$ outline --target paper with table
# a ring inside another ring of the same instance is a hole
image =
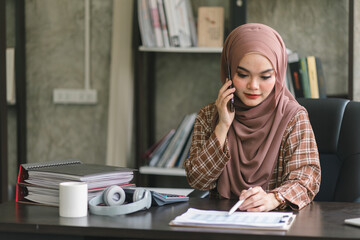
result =
[[[177,217],[169,223],[173,226],[202,227],[219,228],[234,228],[255,229],[278,230],[288,230],[291,226],[295,219],[296,215],[291,212],[236,212],[231,215],[228,214],[228,211],[200,210],[199,209],[189,208],[185,213]]]

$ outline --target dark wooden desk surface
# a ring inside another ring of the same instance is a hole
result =
[[[215,200],[191,198],[189,202],[173,204],[161,207],[153,207],[149,210],[121,216],[112,217],[91,215],[87,217],[75,219],[58,217],[58,208],[32,205],[19,204],[12,202],[0,204],[0,239],[22,239],[26,238],[47,239],[51,236],[52,240],[71,237],[78,239],[130,238],[141,239],[184,239],[188,240],[195,239],[204,239],[208,240],[215,239],[276,239],[360,239],[360,228],[346,225],[342,222],[347,218],[360,217],[360,203],[335,203],[315,202],[299,212],[292,227],[287,231],[255,230],[239,230],[173,227],[168,225],[171,220],[184,212],[190,207],[202,209],[228,210],[235,202],[228,200]]]

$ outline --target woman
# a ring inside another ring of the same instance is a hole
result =
[[[321,174],[317,147],[312,128],[310,124],[306,110],[298,104],[285,86],[285,79],[287,63],[286,47],[280,35],[274,29],[262,24],[249,23],[241,26],[231,32],[225,42],[221,58],[221,80],[223,84],[220,90],[215,103],[208,105],[201,109],[195,121],[192,144],[189,157],[184,164],[189,184],[196,189],[210,190],[210,197],[245,200],[238,209],[246,211],[268,211],[289,206],[295,210],[300,210],[312,201],[319,189]],[[231,111],[229,104],[233,97],[235,111]],[[232,80],[227,79],[227,68],[230,73]]]

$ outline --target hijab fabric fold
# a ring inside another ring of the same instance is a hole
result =
[[[234,97],[235,118],[228,132],[228,145],[231,157],[224,169],[218,180],[217,189],[221,196],[225,198],[234,198],[239,196],[242,190],[254,186],[260,186],[264,189],[266,189],[277,161],[281,142],[284,132],[288,123],[299,110],[304,108],[297,103],[297,102],[285,86],[285,81],[287,62],[287,55],[285,45],[280,35],[273,29],[263,24],[251,23],[239,26],[231,32],[225,41],[221,57],[221,82],[225,83],[228,63],[233,77],[240,61],[247,53],[258,53],[266,57],[271,63],[274,69],[276,80],[274,88],[270,95],[261,103],[254,107],[249,107],[242,103],[238,97]],[[218,123],[218,113],[215,112],[213,127]]]

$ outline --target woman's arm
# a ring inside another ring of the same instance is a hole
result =
[[[216,105],[212,104],[201,109],[195,121],[189,157],[184,163],[188,182],[191,187],[202,190],[208,190],[216,187],[216,182],[222,171],[225,165],[230,158],[226,140],[223,148],[221,145],[212,128],[212,124],[215,107]]]
[[[283,159],[281,169],[282,167],[282,172],[277,181],[279,182],[278,187],[271,191],[280,193],[285,199],[289,206],[296,210],[300,210],[312,201],[320,189],[321,171],[318,150],[314,134],[306,111],[300,111],[290,123],[291,127],[288,128],[287,137],[285,143],[280,150]]]
[[[250,190],[243,190],[239,198],[245,200],[239,210],[254,211],[269,211],[278,207],[283,208],[289,206],[295,210],[300,210],[312,201],[314,197],[319,190],[321,173],[317,147],[314,135],[307,115],[305,111],[299,111],[289,123],[287,128],[284,134],[283,143],[280,148],[278,161],[278,166],[276,171],[279,175],[276,180],[275,189],[274,184],[270,183],[270,187],[274,189],[269,192],[265,192],[262,188],[258,186],[254,187]],[[281,202],[285,200],[284,204]]]

